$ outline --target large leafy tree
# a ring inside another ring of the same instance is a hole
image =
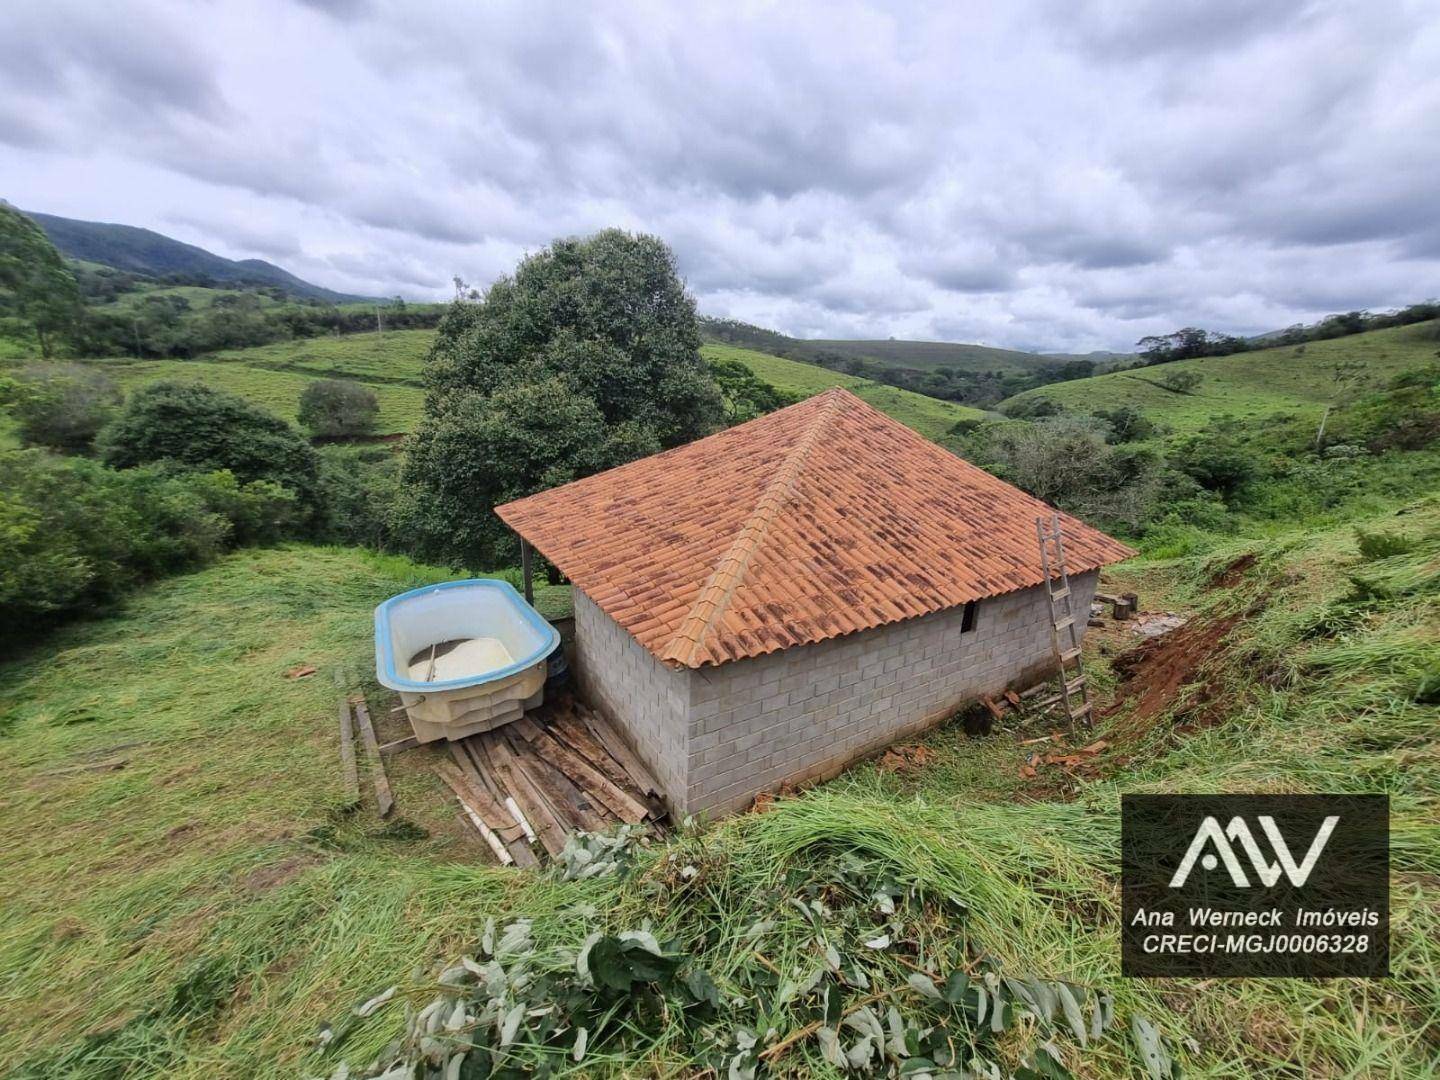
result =
[[[282,419],[237,396],[199,383],[157,382],[134,391],[118,416],[100,433],[97,443],[106,463],[120,469],[160,462],[202,471],[228,470],[242,483],[264,480],[282,485],[295,493],[302,505],[313,508],[319,500],[318,457],[302,435]]]
[[[667,245],[654,237],[608,229],[589,238],[561,240],[522,261],[515,272],[492,285],[479,303],[457,301],[442,322],[427,367],[426,416],[408,451],[403,480],[412,496],[405,516],[428,555],[475,565],[491,564],[511,554],[510,540],[491,510],[494,505],[688,441],[714,430],[724,419],[721,395],[699,353],[700,340],[693,299],[687,294]]]
[[[61,341],[72,336],[77,328],[82,310],[78,285],[56,249],[36,223],[0,200],[0,313],[8,310],[34,329],[42,356],[50,358]]]

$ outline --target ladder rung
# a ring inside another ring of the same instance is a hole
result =
[[[1052,600],[1062,599],[1070,596],[1071,592],[1068,586],[1051,591],[1050,596]]]
[[[1057,633],[1074,625],[1074,616],[1067,616],[1055,622],[1054,628]]]
[[[1092,705],[1087,700],[1084,704],[1069,711],[1069,715],[1072,720],[1081,718],[1087,715],[1091,712]]]
[[[1086,685],[1086,676],[1083,673],[1072,680],[1065,682],[1065,691],[1067,695],[1073,695]]]
[[[1081,649],[1072,649],[1061,652],[1059,658],[1062,666],[1072,660],[1080,658],[1081,653]]]

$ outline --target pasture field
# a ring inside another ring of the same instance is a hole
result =
[[[1318,421],[1325,409],[1364,392],[1382,388],[1399,373],[1440,363],[1440,322],[1432,321],[1297,345],[1287,345],[1228,356],[1185,360],[1043,386],[1008,399],[1001,407],[1030,400],[1049,399],[1068,411],[1085,413],[1128,405],[1179,434],[1196,431],[1223,415],[1251,421],[1280,414]],[[1193,391],[1180,393],[1160,385],[1167,373],[1177,371],[1198,373],[1202,380]]]
[[[705,344],[700,351],[708,360],[736,360],[746,365],[757,377],[781,390],[809,397],[835,386],[845,387],[875,407],[931,439],[940,439],[960,420],[983,418],[985,414],[979,410],[820,367],[738,347],[718,344]]]
[[[100,367],[125,390],[161,380],[185,380],[202,382],[244,397],[291,421],[296,420],[300,395],[314,377],[241,364],[178,360],[140,360],[118,358],[82,362]],[[423,391],[409,386],[367,384],[376,394],[380,407],[376,434],[402,434],[411,431],[420,418],[423,408]]]
[[[421,375],[425,358],[434,340],[435,331],[422,329],[305,338],[239,350],[222,351],[206,358],[219,363],[237,363],[253,367],[330,377],[421,386]]]
[[[766,962],[797,979],[814,965],[812,924],[785,897],[838,860],[965,905],[964,918],[920,927],[921,947],[950,963],[984,962],[1113,992],[1118,1025],[1082,1049],[1068,1037],[1055,1040],[1077,1076],[1143,1076],[1127,1025],[1142,1014],[1168,1036],[1188,1075],[1421,1076],[1433,1068],[1440,938],[1434,709],[1416,702],[1416,686],[1437,650],[1433,545],[1440,534],[1440,506],[1424,501],[1364,525],[1402,532],[1415,551],[1365,566],[1350,527],[1237,546],[1219,556],[1116,567],[1111,588],[1139,588],[1150,602],[1236,623],[1199,670],[1207,721],[1175,725],[1196,702],[1182,691],[1156,716],[1126,707],[1083,736],[1110,744],[1081,778],[1025,777],[1025,728],[973,739],[951,724],[927,736],[924,769],[860,764],[830,783],[641,852],[629,876],[575,881],[491,866],[433,770],[443,751],[426,746],[389,759],[397,815],[380,823],[366,782],[359,810],[345,810],[336,752],[336,672],[359,673],[386,740],[400,735],[372,681],[371,608],[385,596],[452,574],[354,550],[302,546],[240,551],[208,569],[152,585],[110,616],[61,629],[33,654],[0,663],[0,835],[8,874],[0,926],[0,1071],[30,1080],[60,1076],[273,1077],[330,1074],[341,1059],[360,1069],[402,1028],[404,1005],[430,1001],[433,965],[474,947],[488,918],[530,917],[542,949],[573,949],[592,929],[615,933],[651,920],[656,934],[696,953],[728,995],[753,964],[740,936],[763,916]],[[1350,791],[1382,789],[1393,798],[1393,980],[1140,981],[1118,977],[1118,793],[1205,790]],[[670,1017],[644,1058],[601,1052],[584,1062],[587,1076],[684,1075],[705,1050]],[[1357,629],[1314,630],[1360,572],[1395,584],[1388,598],[1365,601]],[[903,988],[909,971],[884,951],[870,958],[908,1016],[925,1004]],[[831,1076],[815,1041],[800,1039],[782,1073]],[[362,1024],[349,1018],[355,1006],[395,984],[399,996]],[[700,867],[696,887],[675,886],[671,855]],[[1115,685],[1097,641],[1086,645],[1099,684]],[[325,1021],[346,1037],[324,1054],[314,1038]],[[805,1017],[788,1008],[773,1015],[781,1036]],[[309,679],[285,677],[300,664],[320,669]]]
[[[869,359],[888,366],[920,369],[955,368],[963,371],[1024,373],[1061,361],[1035,353],[964,343],[897,340],[849,340],[806,339],[797,342],[797,347],[849,357]]]

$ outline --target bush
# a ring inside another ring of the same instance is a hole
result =
[[[101,432],[98,442],[105,463],[121,468],[166,462],[202,471],[228,470],[243,484],[265,479],[293,491],[302,507],[312,512],[319,504],[318,457],[303,436],[283,420],[237,396],[198,383],[160,382],[136,390],[116,419]]]
[[[379,409],[378,399],[371,389],[359,383],[346,380],[325,379],[311,382],[300,395],[298,419],[301,425],[317,436],[334,438],[363,436],[372,433],[376,425]]]
[[[1416,549],[1418,542],[1406,536],[1381,531],[1369,532],[1357,527],[1355,531],[1358,551],[1363,561],[1370,562],[1395,556],[1407,554]]]
[[[16,418],[19,435],[27,445],[42,446],[73,453],[88,451],[98,432],[113,416],[123,397],[118,387],[102,372],[86,365],[28,365],[16,374],[6,393],[8,411]]]
[[[1171,465],[1194,480],[1206,489],[1230,496],[1256,475],[1258,466],[1253,452],[1248,449],[1235,437],[1223,432],[1208,431],[1179,441],[1173,445],[1168,456]]]
[[[243,485],[229,474],[178,473],[154,466],[118,471],[89,460],[57,457],[40,450],[0,452],[0,647],[17,643],[36,626],[84,611],[118,596],[151,578],[208,560],[238,540],[279,536],[292,518],[293,495],[263,481]]]
[[[318,535],[327,542],[344,545],[358,545],[381,551],[405,550],[396,527],[396,512],[400,502],[399,456],[386,446],[329,446],[320,451],[323,500]]]
[[[1121,406],[1110,410],[1097,410],[1093,415],[1109,424],[1111,432],[1106,441],[1113,444],[1120,444],[1148,439],[1157,432],[1155,425],[1138,410],[1131,406]]]

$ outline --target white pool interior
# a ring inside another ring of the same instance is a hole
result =
[[[492,636],[485,636],[465,640],[443,652],[437,650],[433,662],[423,649],[417,654],[418,660],[409,666],[409,678],[423,682],[440,682],[482,674],[509,666],[516,660],[502,640]]]

